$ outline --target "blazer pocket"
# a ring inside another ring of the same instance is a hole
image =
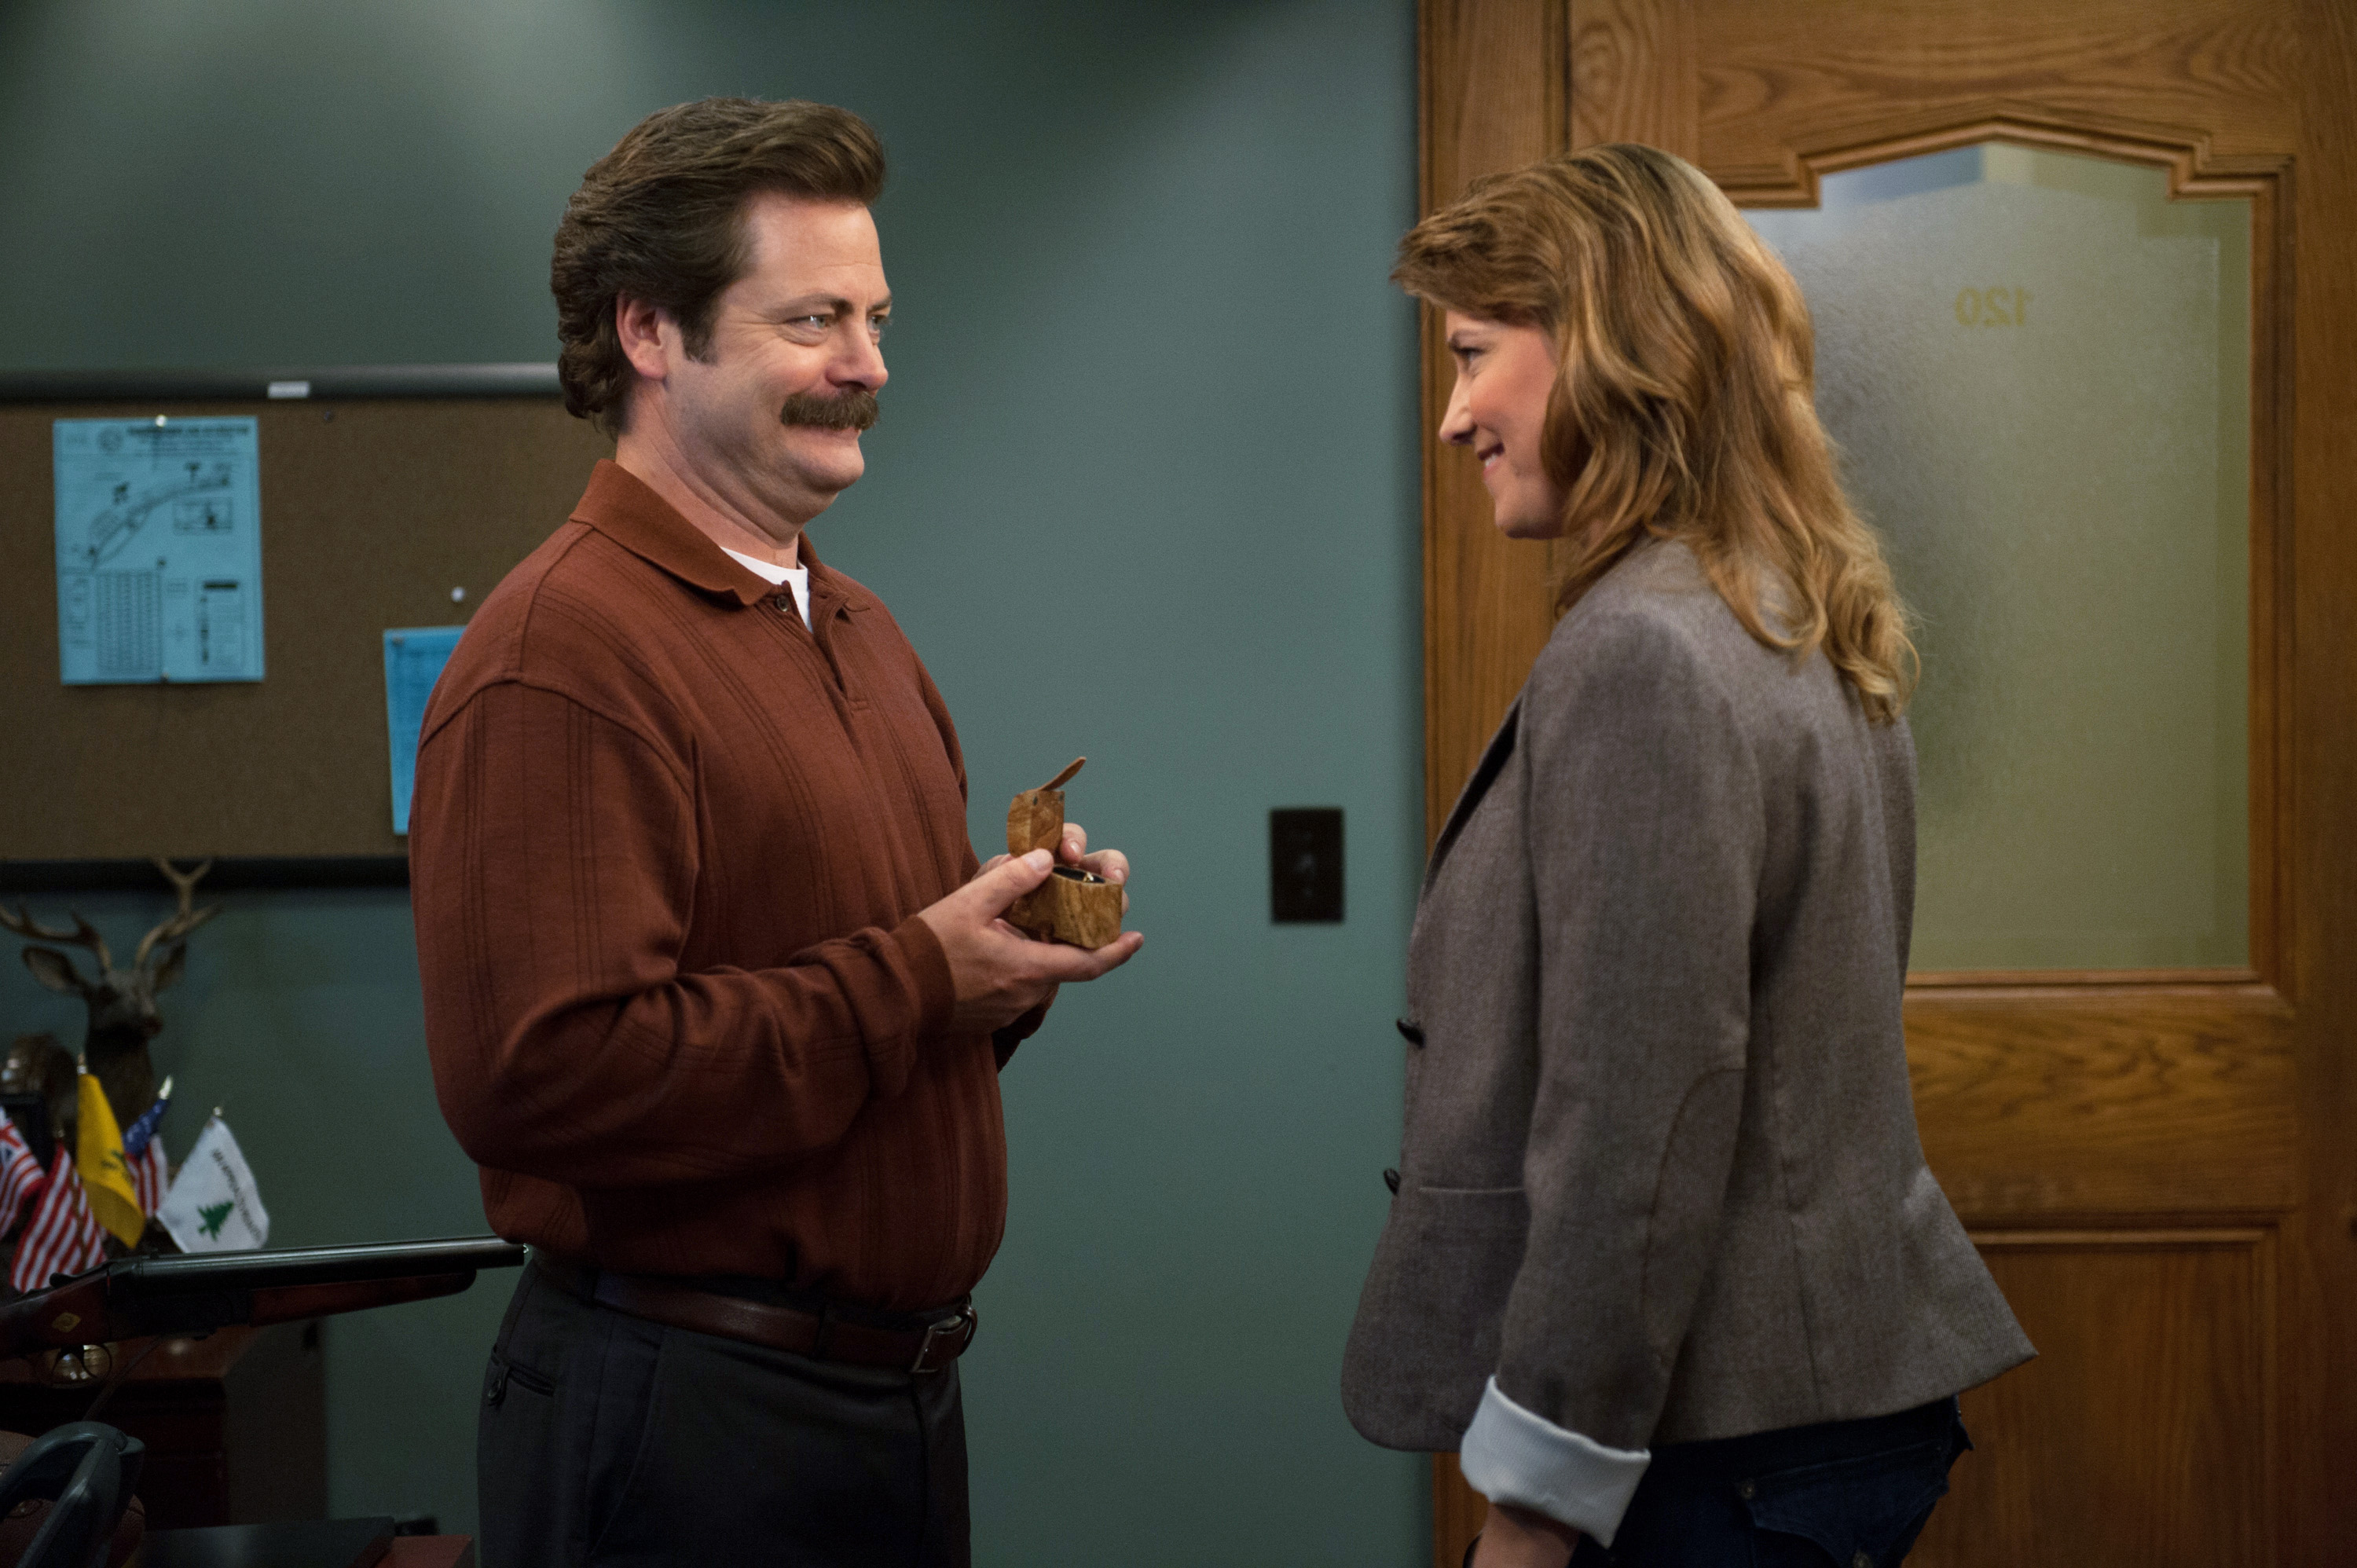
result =
[[[1523,1187],[1439,1187],[1403,1181],[1378,1245],[1345,1355],[1343,1382],[1345,1410],[1361,1434],[1391,1447],[1452,1447],[1473,1415],[1488,1377],[1497,1369],[1504,1305],[1521,1264],[1529,1226],[1528,1200]]]
[[[1423,1185],[1406,1181],[1393,1207],[1393,1220],[1414,1260],[1415,1301],[1420,1311],[1455,1321],[1447,1332],[1462,1338],[1479,1332],[1492,1344],[1527,1241],[1530,1216],[1527,1194],[1523,1186],[1474,1187]],[[1491,1354],[1482,1376],[1494,1369],[1494,1354]]]

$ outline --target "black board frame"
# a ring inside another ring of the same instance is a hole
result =
[[[172,368],[70,370],[0,370],[0,403],[327,401],[340,400],[558,397],[561,390],[554,363],[517,362],[250,368]]]
[[[353,855],[350,856],[253,856],[217,858],[203,881],[202,892],[317,888],[407,887],[411,879],[406,855]],[[0,859],[0,896],[121,891],[170,893],[156,866],[147,859]]]

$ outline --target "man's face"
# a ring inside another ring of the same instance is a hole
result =
[[[674,332],[665,332],[661,410],[685,474],[742,516],[800,526],[865,472],[859,431],[875,419],[874,396],[888,378],[878,345],[890,306],[876,227],[866,207],[762,193],[749,199],[742,217],[749,257],[747,271],[716,300],[708,343],[702,357],[689,357]]]

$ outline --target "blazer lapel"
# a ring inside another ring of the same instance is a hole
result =
[[[1475,770],[1459,795],[1429,856],[1423,889],[1428,892],[1437,872],[1463,826],[1512,753],[1516,739],[1521,696],[1519,693],[1500,724]]]

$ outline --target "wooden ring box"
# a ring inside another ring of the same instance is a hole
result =
[[[1058,864],[1045,882],[1010,905],[1004,917],[1012,927],[1037,940],[1055,941],[1092,950],[1107,945],[1121,934],[1125,898],[1123,887],[1079,867]],[[1060,847],[1065,822],[1062,787],[1085,763],[1084,757],[1077,759],[1046,786],[1014,796],[1007,820],[1008,854],[1017,857],[1038,848],[1055,855]]]

